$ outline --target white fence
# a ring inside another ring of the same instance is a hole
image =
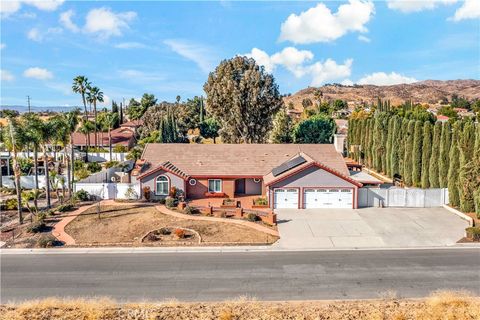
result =
[[[21,188],[26,189],[31,189],[35,188],[35,176],[31,175],[27,176],[21,176],[20,179],[20,184]],[[2,186],[4,187],[13,188],[15,187],[14,180],[14,176],[2,176]],[[46,179],[44,175],[40,175],[38,176],[39,182],[39,188],[44,188],[46,185]],[[67,182],[65,176],[65,188]],[[61,178],[57,175],[57,179]],[[61,187],[61,184],[59,183],[59,187]]]
[[[109,152],[105,153],[89,152],[88,155],[88,161],[91,162],[104,162],[114,160],[112,161],[117,161],[121,162],[126,161],[126,157],[128,153],[118,153],[112,152],[112,156],[110,160],[110,154]]]
[[[358,203],[359,207],[426,207],[424,208],[433,207],[440,207],[448,203],[448,188],[422,189],[411,189],[391,188],[387,189],[367,188],[361,188],[359,191],[359,199]]]
[[[89,194],[101,199],[139,199],[141,196],[140,188],[140,184],[120,183],[74,183],[74,191],[84,190],[88,192]],[[126,195],[131,187],[133,193],[130,198]]]

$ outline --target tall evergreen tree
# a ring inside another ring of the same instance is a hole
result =
[[[440,148],[441,142],[442,126],[442,122],[436,122],[434,126],[433,133],[431,148],[432,148],[431,156],[429,162],[429,182],[431,188],[440,188],[439,175],[439,168]]]
[[[459,187],[460,207],[463,212],[473,212],[475,209],[473,195],[475,190],[471,190],[472,184],[468,183],[471,177],[469,177],[468,172],[468,164],[473,160],[475,143],[475,129],[473,121],[467,120],[464,125],[461,135],[459,139],[460,160],[459,183]]]
[[[384,157],[386,165],[386,171],[387,175],[393,178],[392,168],[391,163],[392,150],[393,142],[394,124],[395,124],[396,117],[391,117],[388,121],[388,127],[386,145],[386,152],[384,155]]]
[[[438,162],[439,166],[438,173],[439,184],[441,188],[448,188],[448,177],[450,154],[451,139],[452,133],[452,128],[450,122],[447,122],[442,125],[442,129],[440,147],[440,153]]]
[[[410,120],[407,127],[406,132],[405,144],[404,163],[404,171],[403,173],[404,177],[403,182],[408,186],[413,186],[413,158],[414,142],[415,120]]]
[[[460,121],[454,122],[453,129],[451,139],[451,145],[449,153],[449,161],[448,180],[449,202],[451,206],[458,207],[460,204],[458,177],[458,169],[460,164],[458,142],[461,129],[461,125]]]
[[[284,108],[283,108],[275,115],[273,129],[271,133],[270,140],[274,143],[291,143],[293,139],[292,134],[293,127],[291,119]],[[349,126],[349,130],[351,134],[351,129]]]
[[[430,164],[430,160],[432,153],[432,125],[428,121],[424,123],[423,130],[422,156],[421,179],[421,187],[426,189],[430,187],[430,179],[429,174]]]
[[[399,117],[395,116],[393,123],[393,129],[391,141],[390,163],[390,167],[392,179],[396,175],[401,175],[400,170],[400,161],[401,139],[402,139],[401,135],[401,131],[402,121]]]
[[[414,134],[413,144],[412,157],[412,180],[413,186],[417,187],[421,186],[422,162],[422,147],[423,141],[422,137],[423,131],[423,121],[415,121]]]

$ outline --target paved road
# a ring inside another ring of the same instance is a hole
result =
[[[124,301],[176,299],[192,301],[197,300],[222,300],[246,296],[269,300],[377,298],[383,293],[394,290],[399,297],[415,297],[424,296],[435,289],[466,289],[480,295],[480,249],[464,249],[367,251],[280,252],[250,253],[189,253],[125,254],[41,254],[1,255],[1,302],[51,296],[69,297],[90,296],[108,296]]]

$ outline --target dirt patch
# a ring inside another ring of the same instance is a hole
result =
[[[196,230],[202,239],[201,245],[218,245],[227,244],[231,245],[250,244],[271,244],[279,238],[244,226],[226,223],[205,221],[188,220],[176,218],[159,212],[151,204],[123,205],[116,205],[112,206],[102,206],[100,214],[97,214],[96,208],[89,209],[76,218],[66,226],[65,231],[75,239],[77,245],[110,245],[114,244],[145,245],[141,243],[142,238],[149,232],[166,227],[175,227]],[[160,241],[155,241],[148,244],[159,246],[173,244]],[[198,245],[198,241],[185,243],[179,242],[179,245]]]
[[[360,301],[336,301],[286,302],[262,302],[243,300],[209,303],[185,303],[173,301],[160,303],[126,304],[122,305],[106,299],[84,300],[63,300],[51,299],[26,302],[16,305],[8,305],[0,306],[0,319],[18,320],[23,319],[41,320],[54,319],[101,319],[106,320],[121,319],[205,319],[239,320],[248,319],[313,319],[348,320],[358,319],[373,320],[396,320],[419,319],[424,320],[445,319],[471,320],[480,318],[480,299],[469,296],[463,293],[441,292],[426,299],[413,300],[399,299],[391,299]]]

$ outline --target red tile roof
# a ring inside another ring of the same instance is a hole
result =
[[[120,127],[111,131],[112,141],[112,145],[120,145],[128,147],[132,143],[135,138],[134,133],[131,129],[125,128]],[[79,146],[86,146],[85,134],[76,131],[73,135],[73,141],[74,145]],[[99,145],[104,146],[109,146],[109,137],[108,132],[97,132],[97,137]],[[90,145],[93,147],[95,139],[95,133],[93,132],[89,134],[90,140]]]

